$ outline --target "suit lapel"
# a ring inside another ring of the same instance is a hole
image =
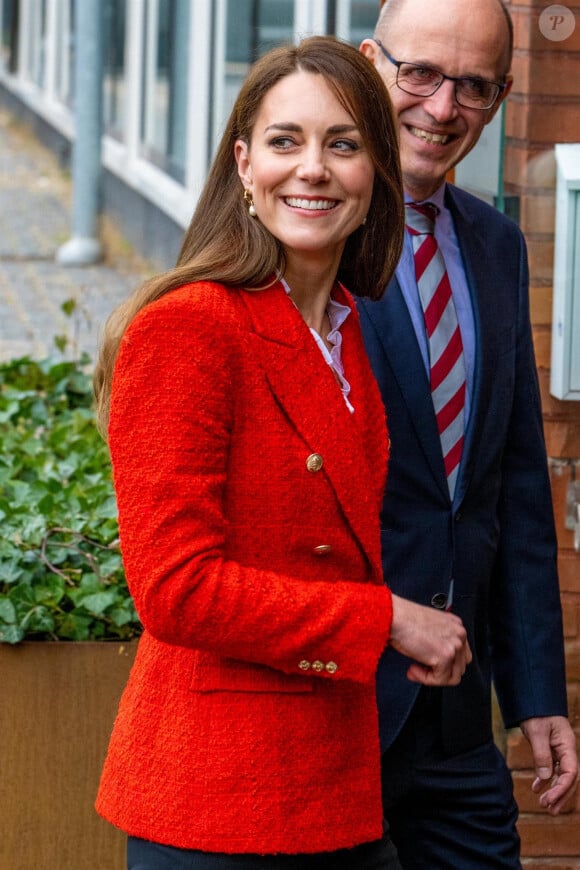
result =
[[[390,283],[382,299],[377,302],[359,300],[359,306],[371,321],[408,409],[411,422],[421,447],[442,492],[449,496],[438,430],[427,375],[407,306],[398,282],[395,276]],[[389,411],[387,406],[387,420]]]
[[[386,440],[384,420],[378,425],[366,453],[361,435],[345,404],[341,391],[302,317],[286,294],[280,283],[266,290],[242,292],[242,299],[250,314],[254,330],[250,337],[256,354],[272,391],[291,424],[306,444],[305,457],[310,453],[318,453],[323,457],[324,469],[344,513],[363,549],[375,567],[381,562],[375,525],[369,521],[369,512],[378,513],[377,470],[369,467],[369,455],[381,456],[380,446]],[[344,347],[350,345],[358,333],[354,311],[342,329]],[[355,394],[364,381],[358,372],[360,362],[356,370],[349,369],[346,373]],[[359,358],[364,357],[361,338]],[[377,391],[376,402],[380,407],[380,399]]]

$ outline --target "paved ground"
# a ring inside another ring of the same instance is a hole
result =
[[[71,235],[70,211],[71,193],[70,177],[58,165],[52,154],[44,149],[26,129],[17,123],[6,112],[0,111],[0,361],[24,355],[40,358],[60,354],[54,338],[66,339],[66,355],[70,357],[86,350],[94,360],[103,324],[111,311],[143,278],[152,273],[152,268],[138,258],[110,226],[104,225],[105,260],[98,265],[87,267],[64,267],[55,262],[56,251]],[[76,304],[74,313],[68,317],[61,306],[73,299]]]

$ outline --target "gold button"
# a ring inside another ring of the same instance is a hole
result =
[[[298,666],[301,670],[305,671],[309,670],[311,666],[310,662],[306,660],[303,660],[299,662]]]
[[[331,661],[325,665],[326,670],[329,674],[333,674],[337,672],[338,668],[338,666],[335,662]]]
[[[328,544],[322,544],[313,548],[312,552],[316,555],[325,555],[331,552],[332,546]]]
[[[317,660],[312,663],[312,669],[319,673],[324,670],[324,663],[319,660]]]
[[[311,453],[306,460],[306,467],[309,472],[314,473],[320,471],[323,465],[323,459],[321,455],[317,453]]]

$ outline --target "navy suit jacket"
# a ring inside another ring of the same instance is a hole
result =
[[[367,349],[386,407],[391,443],[388,481],[382,516],[383,577],[394,593],[427,605],[454,580],[453,611],[463,618],[474,657],[459,686],[442,689],[442,732],[445,749],[450,753],[465,751],[491,738],[491,680],[492,674],[505,723],[508,728],[529,717],[567,714],[561,609],[556,564],[557,549],[538,386],[529,315],[527,252],[520,229],[494,208],[448,184],[445,200],[452,213],[471,295],[475,323],[476,351],[473,393],[454,505],[450,502],[428,380],[408,311],[395,277],[380,301],[360,300],[361,323]],[[399,732],[415,701],[420,687],[405,678],[409,661],[389,647],[381,659],[377,675],[382,747],[387,748]]]

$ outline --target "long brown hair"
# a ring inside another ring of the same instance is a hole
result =
[[[373,193],[366,224],[353,232],[346,242],[337,277],[355,294],[376,299],[382,295],[400,257],[404,231],[404,207],[396,128],[386,87],[372,64],[353,46],[329,36],[313,36],[294,45],[275,47],[253,65],[238,95],[182,245],[176,267],[140,285],[131,297],[114,311],[107,323],[94,377],[98,424],[104,434],[108,424],[109,399],[115,358],[124,331],[141,308],[181,285],[195,281],[210,280],[233,286],[258,289],[270,282],[275,273],[283,274],[285,265],[283,246],[258,220],[249,217],[235,159],[234,144],[240,138],[250,143],[255,122],[263,97],[281,80],[299,70],[322,75],[357,125],[375,168]]]

